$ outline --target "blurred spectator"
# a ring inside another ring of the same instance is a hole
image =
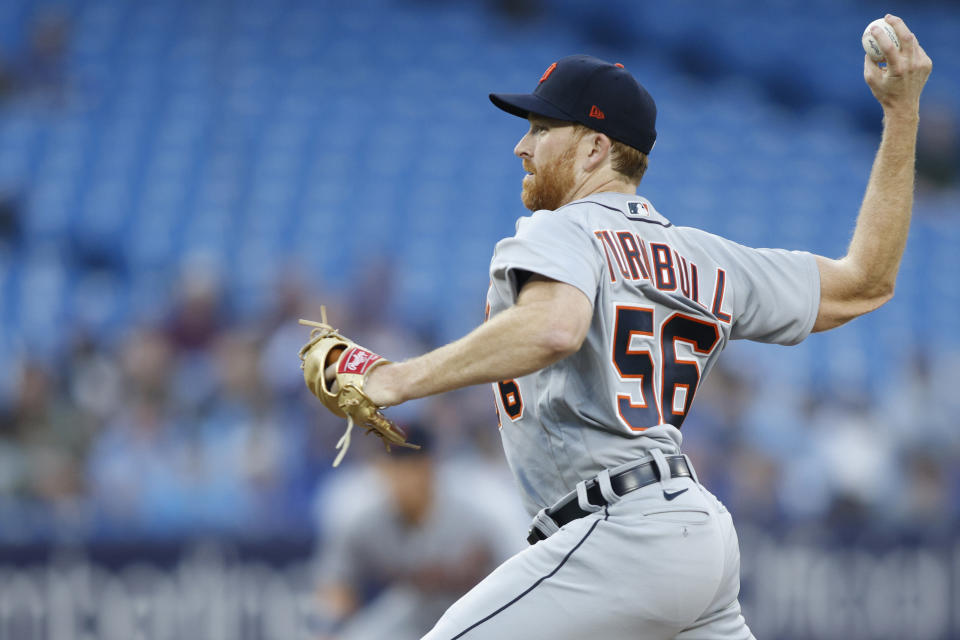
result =
[[[178,400],[176,387],[185,356],[164,331],[143,329],[129,336],[122,353],[124,389],[121,407],[99,438],[89,463],[89,472],[105,535],[127,536],[184,535],[201,532],[230,532],[239,536],[282,535],[292,530],[304,530],[308,519],[305,501],[297,506],[289,501],[304,496],[305,464],[308,435],[302,423],[280,424],[271,393],[260,377],[260,343],[256,335],[243,331],[229,331],[217,336],[213,345],[210,390],[196,407]]]
[[[123,380],[119,366],[106,350],[87,333],[80,331],[74,337],[68,370],[66,395],[68,400],[99,425],[104,424],[116,411],[121,405],[123,394]]]
[[[13,189],[0,189],[0,250],[5,246],[11,248],[16,247],[20,244],[22,237],[21,208],[19,198]],[[2,83],[2,69],[0,69],[0,83]],[[0,97],[2,97],[2,87],[0,87]]]
[[[180,276],[177,298],[174,302],[168,328],[174,346],[179,350],[192,351],[199,351],[210,347],[219,331],[225,328],[227,312],[219,269],[203,255],[192,257],[184,262]]]
[[[287,501],[289,485],[303,465],[304,433],[296,424],[281,425],[270,392],[260,377],[260,346],[256,335],[242,331],[230,331],[218,337],[214,349],[217,384],[214,395],[199,426],[197,453],[201,475],[197,477],[194,500],[201,505],[202,524],[215,530],[229,530],[261,535],[270,533],[281,535],[296,522],[296,512]]]
[[[956,414],[960,406],[960,398],[954,391],[954,375],[960,358],[945,351],[918,349],[907,360],[886,382],[881,397],[882,421],[888,432],[889,437],[906,450],[927,447],[945,453],[960,454],[960,432],[957,428]]]
[[[376,474],[354,496],[364,504],[350,513],[331,513],[319,551],[319,613],[321,637],[354,640],[388,637],[397,640],[415,640],[425,634],[453,602],[492,570],[499,559],[500,534],[480,507],[472,485],[438,482],[431,450],[432,436],[421,426],[411,426],[408,431],[410,441],[422,444],[423,450],[395,449],[392,454],[377,458]]]
[[[767,456],[763,452],[745,444],[736,450],[727,462],[733,471],[729,476],[729,489],[732,499],[727,506],[739,517],[744,516],[752,522],[767,526],[774,526],[783,519],[779,501],[780,474],[784,471],[778,461]]]
[[[918,133],[916,165],[918,177],[918,190],[935,190],[955,186],[960,176],[960,129],[955,110],[942,103],[930,102],[923,104]]]
[[[491,0],[490,5],[497,11],[509,19],[522,23],[535,19],[542,15],[544,8],[542,4],[539,0]]]
[[[176,359],[171,391],[175,401],[184,417],[191,420],[200,420],[205,405],[215,400],[217,375],[213,349],[218,337],[228,330],[230,317],[219,264],[211,257],[203,253],[190,256],[182,263],[165,329]]]
[[[893,495],[893,510],[887,517],[901,523],[900,532],[920,540],[950,543],[954,542],[957,520],[956,508],[946,510],[944,505],[956,505],[956,497],[951,487],[942,455],[926,450],[913,450],[905,453],[901,464],[905,472]]]
[[[867,501],[879,500],[885,488],[876,481],[884,476],[881,469],[891,464],[892,446],[888,441],[875,439],[875,426],[868,407],[860,402],[841,402],[839,398],[824,398],[816,407],[811,419],[812,437],[817,440],[823,457],[831,468],[835,483],[843,492],[859,495]],[[855,460],[849,459],[849,452],[857,451]]]
[[[319,309],[310,308],[305,284],[302,279],[305,269],[290,268],[282,273],[272,291],[274,298],[272,310],[264,322],[265,337],[261,362],[261,374],[272,392],[285,399],[293,399],[304,391],[303,376],[296,356],[300,348],[306,341],[309,334],[309,329],[297,323],[299,318],[320,319]]]
[[[165,398],[169,395],[174,366],[175,353],[170,340],[164,333],[154,329],[144,327],[132,331],[125,341],[120,356],[121,365],[127,387],[126,396],[141,395],[145,397]]]
[[[10,65],[9,61],[0,57],[0,105],[14,94],[16,87],[15,75],[13,70]]]
[[[183,484],[190,471],[190,454],[178,441],[174,407],[171,398],[174,357],[171,343],[161,331],[142,329],[131,334],[124,343],[121,355],[121,367],[124,383],[122,405],[98,438],[88,461],[88,474],[102,534],[111,535],[145,534],[150,527],[156,534],[167,535],[178,530],[180,511],[175,495],[185,492]]]
[[[46,504],[51,516],[66,530],[71,529],[75,512],[85,493],[84,477],[81,465],[89,446],[93,425],[91,419],[66,401],[57,388],[57,381],[46,366],[38,362],[28,361],[22,365],[19,388],[14,402],[12,430],[22,444],[24,456],[22,488],[30,498],[39,500]]]
[[[39,100],[54,106],[62,106],[66,101],[69,87],[66,60],[72,29],[72,23],[68,15],[58,8],[48,7],[39,12],[30,25],[26,49],[20,58],[14,65],[8,77],[10,92]],[[3,70],[0,64],[0,82],[3,82]]]

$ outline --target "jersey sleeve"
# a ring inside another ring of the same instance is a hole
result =
[[[734,288],[734,310],[732,323],[731,338],[787,345],[797,344],[806,338],[812,329],[819,311],[820,289],[819,270],[813,253],[775,249],[754,249],[731,243],[734,260],[731,266],[731,283]]]
[[[595,299],[602,268],[591,234],[586,230],[561,212],[539,211],[532,216],[518,220],[516,236],[501,241],[497,244],[491,264],[491,277],[494,282],[506,284],[513,301],[517,300],[521,272],[530,272],[571,285],[582,291],[592,303]]]

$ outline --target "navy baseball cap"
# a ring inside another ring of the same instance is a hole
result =
[[[642,85],[619,63],[615,64],[588,55],[572,55],[549,65],[532,94],[489,94],[490,99],[498,108],[525,119],[532,114],[554,119],[579,123],[647,154],[652,150],[656,139],[656,106],[652,98]]]

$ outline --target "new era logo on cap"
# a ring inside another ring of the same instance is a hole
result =
[[[605,118],[605,114],[595,105],[590,108],[589,117],[597,119],[601,119],[601,120]]]

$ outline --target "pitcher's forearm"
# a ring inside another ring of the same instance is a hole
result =
[[[514,307],[481,326],[462,338],[411,360],[388,365],[382,372],[384,383],[390,385],[397,396],[394,401],[399,402],[450,391],[459,388],[521,376],[546,367],[567,354],[541,339],[541,335],[533,330],[538,324],[536,310],[531,308]]]
[[[888,114],[885,118],[883,136],[868,183],[856,226],[846,259],[863,279],[861,284],[869,291],[892,292],[908,235],[913,201],[916,139],[918,120],[917,112]]]
[[[575,352],[583,342],[592,316],[592,304],[581,291],[572,286],[534,276],[526,283],[516,305],[495,316],[464,337],[428,353],[404,362],[387,364],[370,372],[365,389],[383,407],[472,385],[510,379],[537,371]]]

